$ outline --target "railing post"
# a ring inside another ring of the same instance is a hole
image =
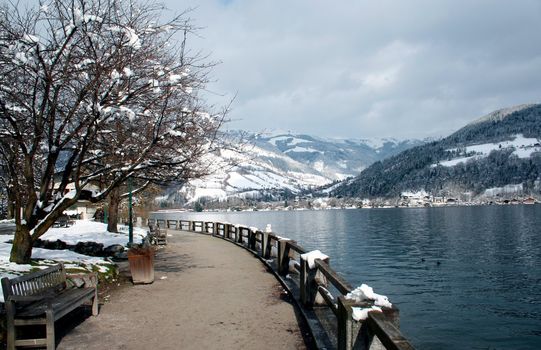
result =
[[[213,222],[212,236],[218,236],[218,229],[219,225],[218,222]]]
[[[354,323],[358,323],[353,320],[352,315],[353,312],[352,307],[358,304],[355,301],[346,299],[344,296],[340,295],[337,299],[338,308],[337,317],[337,350],[351,350],[355,344],[355,341],[360,327],[354,327]]]
[[[178,228],[177,227],[177,220],[167,220],[166,223],[166,228],[168,229],[172,229],[172,227],[171,223],[174,223],[174,229]]]
[[[279,239],[278,244],[278,274],[286,276],[289,272],[289,249],[288,242],[291,240],[287,239]]]
[[[236,226],[236,241],[241,244],[243,243],[243,234],[244,228],[243,228],[240,226]]]
[[[300,296],[301,302],[305,307],[310,308],[312,307],[315,299],[315,288],[316,290],[315,275],[318,269],[309,269],[308,261],[301,256],[300,261]]]
[[[309,308],[313,307],[316,304],[325,304],[325,301],[318,291],[318,284],[327,287],[328,283],[324,275],[319,272],[317,266],[311,269],[307,261],[301,254],[300,261],[300,298],[303,305]],[[329,257],[321,261],[325,262],[327,265],[331,262]]]
[[[269,253],[270,249],[268,249],[269,243],[269,233],[267,232],[262,232],[261,239],[262,240],[261,245],[261,255],[264,259],[268,259],[269,257]]]
[[[256,249],[256,231],[252,230],[253,229],[248,229],[248,245],[249,249],[254,250]]]
[[[383,312],[385,319],[389,321],[399,330],[399,311],[393,304],[392,308],[383,308]],[[367,342],[370,346],[366,347],[370,350],[385,350],[386,346],[382,342],[373,332],[367,332]]]
[[[224,236],[226,239],[230,239],[231,237],[231,224],[227,223],[226,225],[225,223],[224,230]]]

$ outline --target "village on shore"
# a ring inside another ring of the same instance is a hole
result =
[[[396,208],[418,208],[497,205],[532,205],[541,203],[541,199],[533,196],[499,196],[487,198],[474,198],[470,195],[466,195],[454,197],[434,196],[422,192],[404,192],[399,198],[382,198],[368,199],[333,197],[314,198],[310,196],[297,196],[293,198],[279,201],[265,202],[246,201],[237,199],[224,202],[209,202],[202,204],[198,202],[185,205],[180,208],[164,207],[159,211],[194,211],[198,212],[267,211],[322,210],[351,209]]]

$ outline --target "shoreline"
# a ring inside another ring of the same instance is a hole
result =
[[[459,202],[461,203],[445,204],[419,205],[401,206],[403,205],[394,206],[390,205],[372,206],[364,206],[360,207],[352,206],[321,208],[287,208],[259,209],[250,208],[237,210],[225,209],[206,209],[202,211],[198,211],[191,209],[184,209],[180,208],[176,209],[169,209],[151,210],[149,214],[185,213],[223,213],[246,212],[271,212],[304,211],[317,211],[340,210],[374,209],[408,209],[431,208],[465,207],[497,206],[528,206],[541,205],[541,202],[529,203],[496,203]]]

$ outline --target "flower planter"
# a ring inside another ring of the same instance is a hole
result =
[[[154,279],[154,249],[150,247],[145,247],[137,248],[133,247],[128,250],[128,257],[132,279],[133,284],[146,284],[153,283]]]

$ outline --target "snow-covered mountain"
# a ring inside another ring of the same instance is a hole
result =
[[[188,203],[202,199],[223,200],[233,197],[274,200],[314,187],[320,186],[355,176],[372,163],[424,142],[417,140],[400,141],[393,139],[356,139],[327,139],[301,134],[273,132],[260,134],[247,134],[247,144],[236,146],[237,150],[222,150],[217,154],[212,155],[216,170],[213,174],[203,179],[195,180],[185,185],[179,192],[175,193],[176,201]]]
[[[467,193],[466,198],[475,197],[481,199],[488,197],[502,195],[539,197],[541,188],[541,104],[530,104],[498,110],[474,121],[447,137],[440,140],[412,148],[369,167],[357,177],[329,190],[335,195],[350,197],[397,197],[408,191],[423,191],[434,196],[459,197]]]
[[[401,141],[394,139],[325,139],[308,135],[284,133],[269,133],[255,136],[255,144],[270,151],[282,153],[297,161],[310,166],[330,181],[339,180],[358,175],[361,171],[374,162],[395,154],[422,143],[423,142],[416,140]]]

